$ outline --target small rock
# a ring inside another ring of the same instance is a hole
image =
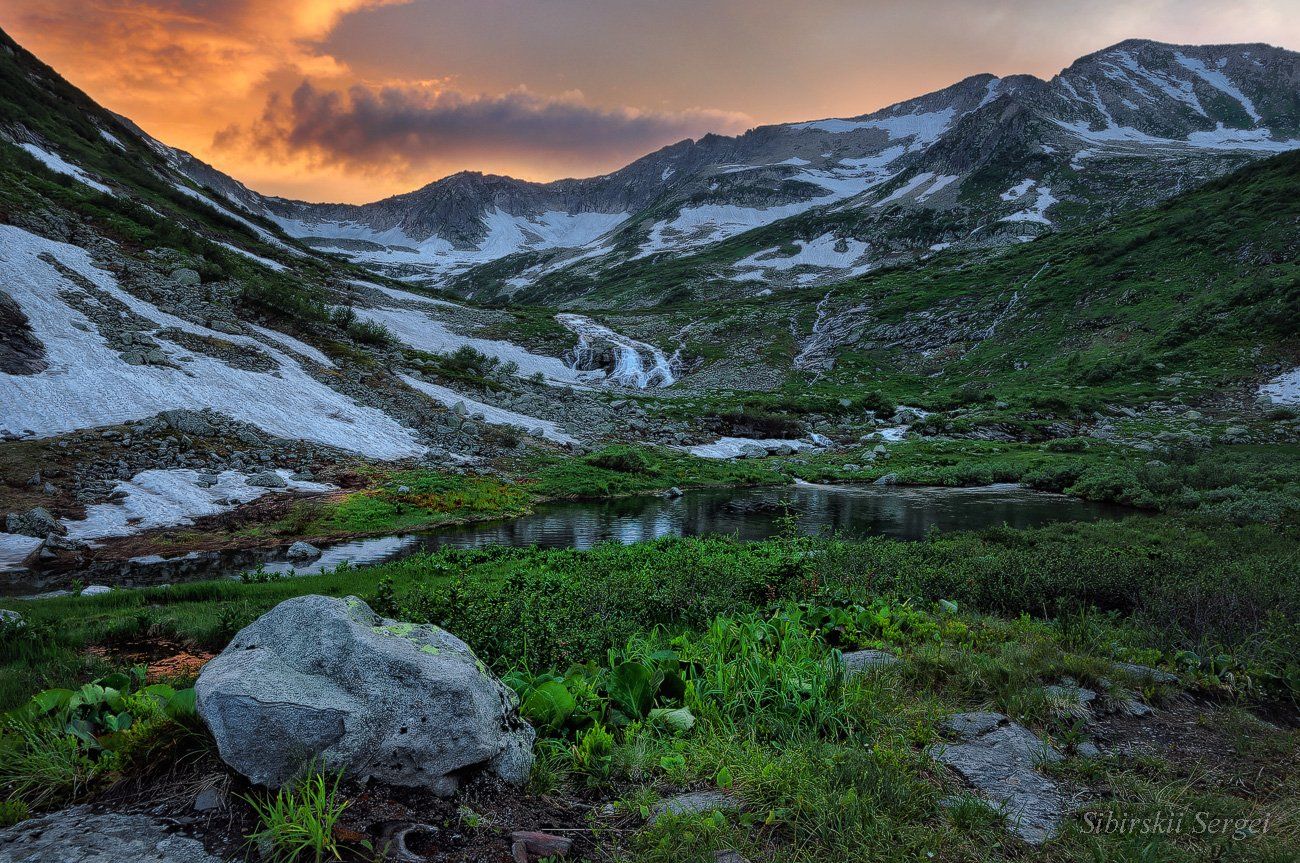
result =
[[[310,543],[303,541],[295,541],[289,548],[287,552],[287,558],[294,560],[304,560],[319,557],[322,553],[320,549]]]
[[[196,411],[181,409],[162,411],[158,417],[171,428],[184,434],[199,436],[212,436],[216,435],[217,430],[203,415]]]
[[[738,802],[728,794],[715,791],[703,791],[683,794],[662,800],[652,808],[648,823],[653,824],[659,816],[668,813],[679,816],[714,811],[735,811],[740,808]]]
[[[511,834],[512,846],[512,854],[518,863],[529,863],[530,859],[542,857],[566,856],[572,844],[572,840],[568,838],[536,831],[515,831]]]
[[[845,463],[841,469],[845,472],[857,472],[861,470],[861,466],[855,463]]]
[[[964,743],[934,745],[930,751],[932,757],[954,770],[1006,816],[1009,830],[1030,844],[1039,845],[1056,835],[1057,829],[1067,809],[1067,800],[1053,780],[1037,771],[1039,764],[1062,760],[1061,754],[1016,723],[1001,725],[1002,715],[983,713],[979,714],[960,714],[949,721],[961,718],[963,726],[985,727],[994,716],[999,721],[982,733],[969,735]]]
[[[1082,742],[1076,748],[1076,753],[1079,757],[1087,759],[1093,759],[1101,757],[1101,750],[1094,743],[1088,742]]]
[[[872,670],[888,667],[899,664],[901,660],[892,654],[881,650],[861,650],[842,654],[841,658],[845,669],[846,676],[851,677]]]
[[[875,485],[888,486],[896,485],[898,478],[897,474],[891,472],[876,479],[873,484]]]
[[[104,585],[89,585],[81,590],[79,596],[93,596],[106,594],[112,592],[112,588]]]
[[[193,810],[199,812],[209,812],[220,808],[225,803],[225,796],[219,789],[212,787],[208,787],[201,790],[195,797],[192,806]]]
[[[0,629],[11,627],[17,628],[25,626],[26,622],[21,613],[8,609],[0,609]]]
[[[683,496],[683,491],[675,486],[668,489],[665,493],[665,497],[675,499]]]
[[[1168,684],[1176,684],[1180,681],[1176,675],[1148,666],[1131,663],[1117,662],[1114,667],[1143,683]]]
[[[220,863],[219,858],[208,853],[200,841],[176,832],[145,814],[93,813],[86,807],[74,807],[27,820],[0,832],[0,863],[127,863],[131,861],[149,861],[153,863]]]
[[[178,268],[171,273],[171,279],[178,285],[188,287],[196,287],[201,285],[201,275],[196,271],[189,268]]]
[[[1154,712],[1152,708],[1143,702],[1136,700],[1128,700],[1121,703],[1117,710],[1124,715],[1136,718],[1144,718],[1150,715]]]

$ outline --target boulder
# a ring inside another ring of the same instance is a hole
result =
[[[308,542],[302,541],[296,541],[288,548],[287,557],[293,560],[306,560],[313,559],[321,555],[321,550]]]
[[[6,520],[6,533],[15,534],[43,539],[52,534],[58,536],[66,534],[67,530],[45,507],[36,507],[21,513],[8,513]]]
[[[150,816],[113,813],[93,813],[86,807],[76,807],[24,821],[0,832],[0,863],[126,863],[130,861],[148,861],[152,863],[220,863],[220,859],[208,853],[200,841],[175,832]]]
[[[897,474],[891,472],[876,479],[873,484],[876,485],[892,486],[897,484],[898,479]]]
[[[200,412],[182,409],[175,409],[162,412],[158,415],[169,427],[184,434],[204,437],[217,435],[217,430]]]
[[[265,470],[249,476],[246,481],[249,486],[273,489],[286,488],[288,483],[280,474],[273,470]]]
[[[423,787],[445,797],[454,793],[462,776],[471,769],[487,769],[510,783],[523,783],[532,767],[534,731],[518,717],[515,694],[493,677],[463,642],[436,626],[404,623],[380,617],[357,597],[336,598],[311,595],[286,600],[238,633],[224,651],[205,666],[195,686],[199,714],[212,733],[223,761],[257,785],[280,786],[314,760],[328,769],[341,769],[355,777],[400,786]]]
[[[198,287],[201,283],[201,274],[190,268],[178,268],[171,273],[171,278],[177,285],[191,287]]]
[[[84,597],[102,595],[107,594],[112,592],[112,588],[108,586],[95,584],[87,586],[80,591],[79,595]]]
[[[0,629],[7,627],[20,628],[26,626],[26,621],[21,613],[10,609],[0,609]]]

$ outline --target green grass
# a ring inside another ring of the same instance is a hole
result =
[[[549,456],[535,457],[519,465],[519,470],[527,477],[529,490],[543,498],[588,498],[656,492],[676,486],[682,489],[717,486],[739,486],[789,483],[789,478],[770,465],[761,463],[698,458],[675,450],[622,445],[612,445],[580,458]]]
[[[323,863],[326,859],[342,860],[334,828],[350,802],[338,794],[339,774],[328,781],[323,773],[313,772],[296,782],[264,795],[253,794],[245,797],[258,819],[258,827],[248,838],[251,845],[264,844],[270,848],[270,859],[276,863]]]

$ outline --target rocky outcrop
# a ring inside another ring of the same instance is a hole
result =
[[[24,821],[0,832],[0,863],[126,863],[130,861],[148,861],[152,863],[220,863],[220,859],[209,854],[198,840],[175,832],[162,823],[148,816],[113,813],[96,814],[83,806]]]
[[[485,769],[512,783],[523,783],[531,769],[534,731],[517,716],[514,694],[493,677],[462,641],[435,626],[404,623],[380,617],[357,597],[335,598],[311,595],[287,600],[238,633],[222,653],[206,665],[196,684],[198,712],[213,734],[220,756],[228,765],[258,785],[279,786],[312,763],[393,785],[423,787],[443,796],[454,793],[463,775]]]
[[[1021,726],[996,713],[980,712],[954,715],[945,724],[945,729],[959,739],[956,743],[935,745],[931,750],[932,757],[951,768],[971,785],[981,796],[1005,814],[1009,830],[1031,844],[1041,844],[1054,836],[1066,810],[1066,798],[1054,781],[1036,770],[1041,764],[1062,760],[1062,755]]]

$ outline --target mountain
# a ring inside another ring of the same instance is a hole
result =
[[[712,135],[662,148],[607,176],[542,184],[470,172],[458,173],[416,191],[362,206],[312,204],[258,196],[187,156],[176,157],[186,174],[308,244],[397,277],[456,290],[465,295],[612,306],[689,296],[742,296],[785,286],[821,283],[950,248],[999,247],[1154,202],[1270,154],[1300,147],[1300,54],[1265,45],[1178,46],[1133,39],[1079,59],[1048,82],[1025,74],[1000,79],[986,74],[867,115],[759,127],[735,138]],[[690,261],[671,286],[655,285],[645,272],[667,260]],[[721,244],[761,228],[762,242]]]
[[[450,474],[537,479],[566,494],[655,489],[639,446],[659,446],[653,464],[676,465],[667,486],[771,478],[769,466],[697,464],[680,451],[712,457],[800,451],[782,470],[815,464],[803,478],[854,478],[882,445],[908,437],[939,454],[981,439],[1032,449],[1087,436],[1145,450],[1167,440],[1297,440],[1299,287],[1300,152],[1283,152],[1296,141],[1295,55],[1261,46],[1183,49],[1131,42],[1081,60],[1051,82],[982,76],[869,116],[768,127],[671,146],[606,177],[539,184],[466,173],[373,205],[316,205],[267,198],[103,109],[7,37],[0,36],[0,485],[5,500],[0,569],[36,553],[64,569],[153,554],[130,535],[205,518],[229,519],[212,543],[274,543],[279,538],[404,530],[451,517],[436,504]],[[252,502],[274,487],[321,494],[321,480],[356,495],[326,518]],[[517,498],[471,490],[455,499],[497,513]]]

